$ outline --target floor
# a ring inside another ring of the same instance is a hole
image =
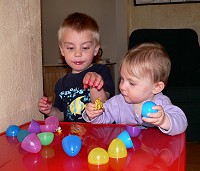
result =
[[[186,146],[186,171],[200,171],[200,142],[190,142],[192,143],[187,143]]]

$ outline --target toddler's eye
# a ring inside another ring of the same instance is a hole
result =
[[[135,83],[130,82],[131,87],[132,86],[135,86]]]
[[[124,81],[124,79],[122,78],[120,78],[120,83],[123,83]]]

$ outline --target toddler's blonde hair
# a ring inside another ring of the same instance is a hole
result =
[[[123,67],[124,72],[138,78],[144,77],[148,77],[155,83],[161,81],[166,85],[167,83],[171,68],[171,62],[169,57],[163,46],[157,43],[143,43],[131,49],[127,52],[123,58],[120,67],[120,71]]]

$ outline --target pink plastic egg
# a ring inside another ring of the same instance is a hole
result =
[[[58,129],[59,123],[59,121],[57,117],[53,116],[50,116],[46,118],[45,121],[45,125],[54,125],[56,129],[57,127]]]
[[[53,132],[58,128],[54,126],[56,125],[40,125],[40,131],[43,132]]]
[[[37,153],[41,150],[42,146],[40,140],[36,134],[34,133],[32,133],[30,134],[24,138],[24,139],[21,144],[22,149],[23,149],[28,152],[33,153]]]

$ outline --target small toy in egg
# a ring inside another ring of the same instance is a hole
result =
[[[62,134],[62,128],[60,126],[54,131],[57,132],[58,134]]]
[[[104,109],[103,104],[100,99],[99,97],[98,97],[95,102],[95,110],[97,110]]]

